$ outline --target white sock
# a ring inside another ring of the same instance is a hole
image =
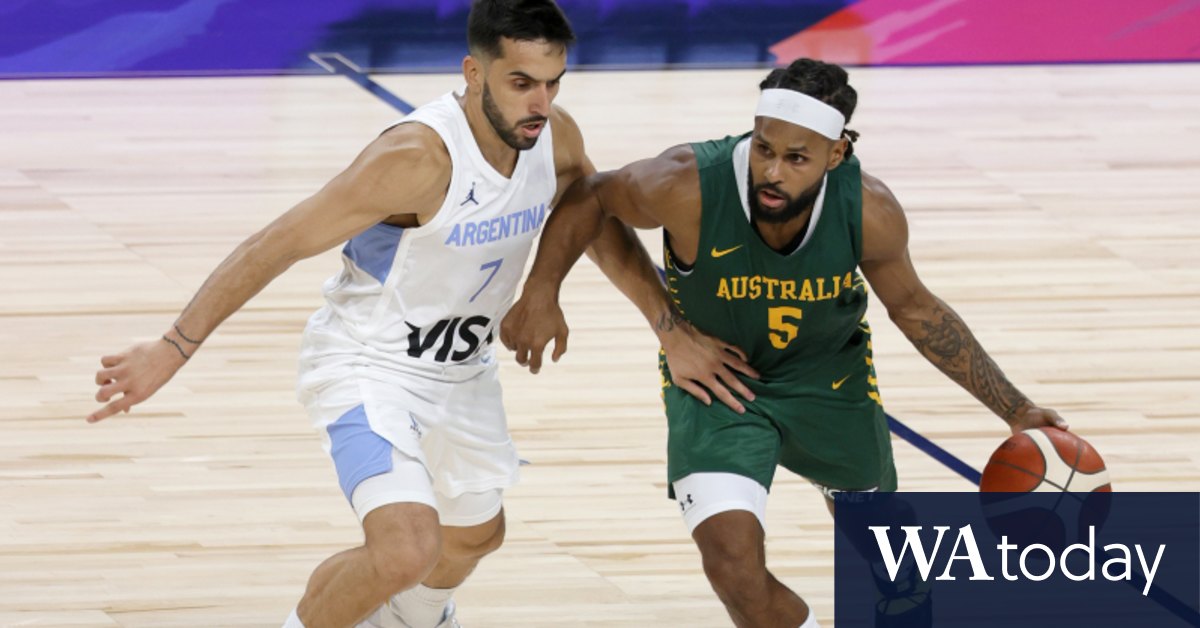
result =
[[[393,596],[390,602],[391,607],[406,623],[414,628],[434,628],[443,618],[445,609],[455,589],[433,589],[421,584]]]
[[[820,624],[816,621],[815,614],[810,607],[808,619],[797,628],[820,628]]]
[[[304,625],[299,618],[297,609],[293,609],[281,628],[305,628]]]

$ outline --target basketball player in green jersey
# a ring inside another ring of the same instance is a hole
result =
[[[863,172],[852,150],[857,133],[844,128],[856,106],[857,95],[839,66],[804,59],[772,72],[763,83],[753,131],[744,136],[675,147],[656,157],[580,180],[549,220],[522,297],[502,325],[502,340],[536,371],[548,340],[555,337],[557,355],[567,332],[556,294],[565,275],[610,215],[638,228],[664,227],[667,289],[657,311],[646,312],[660,335],[703,332],[742,350],[759,377],[737,377],[731,370],[702,382],[672,377],[671,345],[661,361],[669,433],[668,480],[699,548],[709,581],[738,627],[817,626],[805,602],[766,570],[762,525],[766,495],[778,464],[812,481],[830,501],[840,491],[894,491],[897,485],[888,429],[873,368],[870,330],[863,317],[867,304],[866,277],[896,324],[926,358],[1005,421],[1014,432],[1041,426],[1067,427],[1054,411],[1037,406],[1013,386],[981,347],[959,316],[922,284],[909,260],[907,222],[899,203],[881,181]],[[703,403],[702,385],[715,391],[735,380],[750,390],[739,408]]]

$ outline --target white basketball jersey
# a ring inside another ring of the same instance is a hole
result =
[[[327,305],[312,317],[306,337],[305,357],[352,353],[377,361],[444,366],[490,358],[492,342],[501,319],[511,305],[532,246],[550,210],[557,187],[551,128],[548,122],[534,148],[520,152],[512,177],[505,178],[483,158],[455,95],[450,93],[412,112],[396,124],[421,123],[438,132],[449,154],[453,170],[446,198],[433,220],[417,228],[402,228],[381,223],[350,239],[343,249],[344,268],[323,286]]]

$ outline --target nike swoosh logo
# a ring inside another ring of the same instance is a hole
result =
[[[847,376],[837,381],[832,383],[832,389],[836,391],[843,385],[843,383],[851,376],[847,375]]]
[[[722,250],[718,250],[715,246],[712,248],[711,255],[714,258],[718,258],[722,257],[739,249],[745,245],[738,245],[728,249]]]

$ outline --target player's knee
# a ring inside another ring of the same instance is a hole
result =
[[[707,522],[697,529],[696,536],[701,552],[704,571],[714,590],[724,603],[738,606],[755,603],[758,597],[766,592],[769,575],[766,569],[761,536],[748,533],[728,523],[745,523],[736,520],[740,515],[749,513],[727,514],[729,521],[714,521],[712,528],[704,529]]]
[[[753,602],[755,597],[766,591],[767,574],[765,567],[745,558],[722,552],[703,555],[703,565],[705,573],[712,587],[720,599],[727,604],[740,605]]]
[[[436,565],[440,558],[441,549],[439,536],[435,533],[417,535],[393,539],[380,543],[368,544],[367,549],[376,582],[390,593],[398,592],[412,587],[424,580]]]
[[[464,530],[460,533],[446,534],[442,549],[443,555],[452,560],[477,560],[499,549],[504,540],[506,531],[505,520],[502,513],[494,519],[483,525]]]

